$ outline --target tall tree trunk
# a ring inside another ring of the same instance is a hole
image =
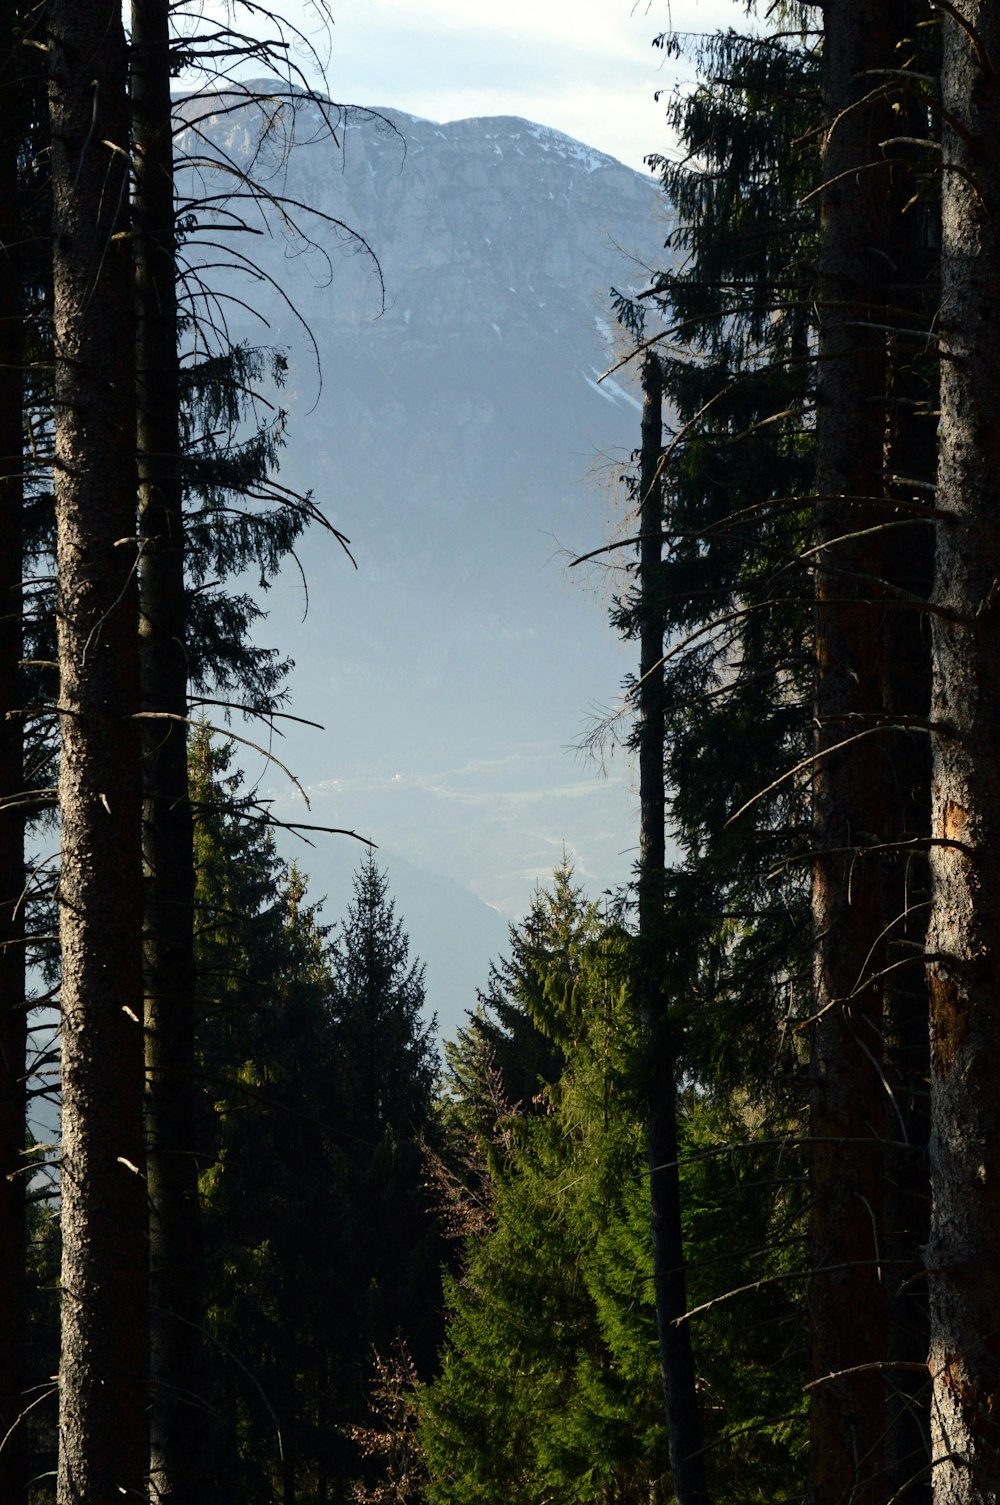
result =
[[[57,600],[61,740],[60,795],[62,846],[59,898],[62,969],[62,1344],[60,1370],[58,1505],[106,1505],[123,1497],[145,1498],[148,1451],[146,1364],[146,1197],[143,1170],[141,983],[141,783],[135,715],[138,707],[132,266],[127,222],[128,166],[127,57],[119,5],[112,0],[49,0],[47,8],[53,226]]]
[[[132,0],[132,85],[137,343],[137,425],[140,514],[140,666],[143,712],[155,714],[143,721],[145,915],[144,940],[147,1165],[150,1219],[151,1494],[154,1500],[193,1502],[201,1489],[199,1374],[201,1312],[200,1227],[193,1119],[195,1007],[193,833],[188,787],[186,609],[180,456],[175,243],[168,0]]]
[[[678,1160],[676,1061],[666,1004],[664,922],[665,831],[663,649],[663,611],[658,599],[662,543],[662,376],[657,356],[651,354],[643,365],[643,405],[640,474],[640,592],[641,632],[638,740],[640,773],[639,952],[639,996],[648,1083],[648,1153],[652,1223],[653,1267],[660,1365],[668,1428],[672,1482],[677,1505],[708,1505],[699,1402],[689,1324],[680,1320],[687,1308]]]
[[[959,0],[943,9],[943,107],[941,381],[938,505],[947,515],[938,523],[933,632],[933,718],[932,907],[928,939],[931,1009],[932,1101],[931,1170],[933,1201],[927,1264],[930,1289],[934,1500],[940,1505],[968,1505],[1000,1499],[1000,1120],[996,1073],[1000,1050],[1000,479],[1000,95],[1000,8],[986,0]]]
[[[886,260],[891,209],[887,169],[875,165],[892,116],[886,103],[862,102],[893,62],[893,7],[886,0],[861,8],[852,0],[828,0],[824,15],[824,141],[819,303],[820,323],[816,443],[817,530],[816,683],[817,759],[814,776],[813,916],[816,941],[816,1014],[811,1063],[812,1206],[811,1220],[813,1367],[810,1497],[814,1505],[873,1505],[884,1497],[884,1381],[880,1370],[862,1367],[886,1358],[882,1183],[885,1099],[882,1067],[884,912],[880,857],[864,851],[885,839],[881,734],[871,734],[883,712],[882,605],[872,595],[883,574],[883,486],[886,373],[884,323]]]
[[[26,1011],[23,907],[24,861],[23,749],[21,709],[23,506],[23,338],[21,245],[25,237],[19,218],[17,155],[23,120],[23,81],[14,32],[14,5],[6,4],[0,13],[0,102],[4,113],[0,128],[0,1325],[0,1438],[7,1438],[0,1456],[0,1498],[15,1505],[25,1498],[26,1478],[22,1428],[14,1426],[24,1404],[25,1360],[26,1227],[25,1223]]]
[[[891,970],[886,986],[886,1077],[890,1093],[886,1153],[886,1253],[889,1260],[889,1334],[887,1338],[887,1493],[918,1505],[931,1498],[931,1479],[926,1469],[931,1448],[931,1411],[926,1374],[918,1373],[928,1350],[928,1302],[922,1270],[931,1213],[928,1158],[929,1106],[928,979],[922,956],[928,926],[929,870],[926,836],[931,828],[931,744],[924,729],[892,733],[885,766],[887,838],[902,845],[886,862],[887,961]],[[927,224],[936,206],[926,202],[896,219],[894,321],[914,332],[890,344],[890,433],[887,454],[893,475],[892,496],[908,509],[896,516],[886,575],[890,584],[928,600],[934,577],[934,529],[912,507],[924,502],[937,468],[937,406],[932,388],[938,375],[929,360],[914,360],[914,351],[923,348],[937,310],[937,250]],[[926,618],[916,611],[897,610],[886,615],[886,709],[892,722],[911,715],[927,721],[931,704],[931,656]],[[908,171],[896,187],[895,205],[910,202],[917,179]],[[926,129],[926,121],[916,111],[903,130],[916,139]]]
[[[926,972],[921,955],[927,932],[929,883],[926,836],[930,829],[930,746],[924,731],[896,731],[887,739],[884,772],[887,840],[901,845],[886,861],[885,900],[887,922],[884,1061],[889,1102],[884,1167],[885,1276],[888,1294],[886,1459],[888,1495],[916,1505],[929,1499],[930,1408],[926,1375],[917,1371],[926,1357],[928,1338],[927,1291],[921,1272],[929,1228],[930,1198],[928,1155],[929,1004]],[[917,611],[888,609],[885,620],[886,708],[889,719],[929,715],[930,655],[925,620]],[[933,417],[915,418],[911,397],[927,414],[926,394],[906,378],[906,357],[890,393],[897,410],[890,452],[891,468],[901,476],[926,478],[936,455]],[[895,531],[887,575],[889,583],[921,597],[929,597],[933,566],[933,533],[926,521],[910,515],[910,524]],[[901,486],[892,490],[912,505],[912,490]]]
[[[922,1505],[930,1499],[930,1408],[925,1363],[929,1336],[926,1283],[921,1274],[929,1230],[929,995],[922,953],[926,939],[930,882],[926,838],[930,831],[931,770],[929,740],[923,728],[891,733],[883,766],[888,840],[901,846],[886,858],[887,976],[885,990],[885,1066],[889,1098],[884,1180],[885,1248],[888,1261],[887,1408],[887,1493],[911,1505]],[[888,340],[889,402],[886,453],[889,497],[901,507],[886,517],[893,523],[886,560],[886,582],[915,599],[928,600],[933,586],[933,526],[921,509],[933,493],[937,459],[937,364],[928,346],[939,302],[938,181],[926,175],[927,145],[915,144],[933,136],[925,100],[908,90],[896,100],[898,134],[914,144],[893,146],[890,295],[887,322],[897,330]],[[885,705],[890,721],[930,715],[931,654],[926,617],[913,609],[892,609],[890,601],[884,620]],[[937,28],[926,25],[933,15],[925,0],[902,0],[900,36],[910,39],[897,53],[897,65],[928,74],[935,68]]]

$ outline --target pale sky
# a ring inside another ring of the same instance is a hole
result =
[[[653,99],[657,89],[671,90],[682,66],[651,46],[653,37],[664,30],[707,32],[731,24],[746,29],[746,6],[739,0],[506,0],[499,7],[482,0],[330,0],[333,30],[321,25],[315,0],[273,0],[274,8],[312,38],[325,67],[329,94],[339,102],[389,107],[443,121],[478,115],[520,115],[563,131],[641,170],[646,153],[668,150],[663,106]],[[218,14],[224,7],[223,0],[204,0],[204,10]],[[248,25],[244,7],[236,0],[237,24]],[[299,65],[316,81],[309,60],[300,54]]]

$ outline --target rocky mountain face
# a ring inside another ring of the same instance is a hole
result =
[[[211,153],[247,167],[266,193],[282,194],[316,212],[290,210],[284,225],[266,220],[287,261],[283,284],[303,313],[328,318],[338,330],[381,323],[383,333],[401,326],[435,342],[444,332],[491,330],[493,322],[510,321],[509,335],[521,328],[530,340],[545,331],[557,335],[589,308],[595,294],[606,303],[609,270],[621,281],[643,282],[662,245],[659,196],[653,183],[613,159],[554,130],[516,117],[481,118],[440,124],[396,111],[333,107],[329,117],[312,104],[267,99],[265,84],[262,102],[240,105],[240,96],[226,93],[179,102],[179,113],[197,122],[198,132],[181,135],[178,148],[203,158],[197,182],[219,192],[225,181],[211,170]],[[356,255],[360,237],[366,241],[383,269],[384,309],[373,261]],[[321,229],[324,214],[340,224],[340,236]],[[344,266],[337,256],[338,242],[355,266]],[[261,225],[259,215],[248,215],[252,228]]]
[[[597,384],[614,359],[609,289],[644,286],[667,232],[655,186],[620,163],[541,125],[506,117],[438,124],[390,110],[335,112],[335,143],[316,106],[276,101],[260,106],[224,95],[179,104],[190,123],[178,145],[192,160],[181,181],[192,196],[225,194],[233,183],[218,163],[228,153],[274,198],[270,209],[235,201],[216,217],[221,241],[229,212],[240,211],[253,231],[230,238],[258,272],[205,271],[235,335],[288,350],[289,438],[280,479],[314,498],[351,540],[358,571],[318,532],[303,551],[310,608],[292,571],[272,590],[266,636],[296,658],[292,710],[326,725],[325,734],[296,732],[280,753],[310,787],[314,820],[359,829],[406,862],[386,861],[404,918],[410,889],[413,947],[428,963],[429,998],[449,1029],[469,1004],[505,934],[496,910],[517,915],[566,849],[591,893],[627,879],[637,836],[621,765],[605,780],[573,753],[592,714],[613,703],[631,660],[607,627],[606,606],[620,575],[566,570],[567,558],[606,542],[622,511],[617,479],[638,440],[639,401],[627,369]],[[309,853],[303,862],[338,913],[356,854],[343,843]],[[291,792],[265,771],[281,810],[292,810]],[[223,259],[194,240],[188,254],[207,263]]]

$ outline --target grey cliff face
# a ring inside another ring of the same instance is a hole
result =
[[[268,190],[314,208],[319,214],[296,213],[297,228],[269,218],[274,241],[263,257],[269,270],[280,262],[282,287],[301,301],[303,314],[320,316],[338,329],[377,324],[372,333],[388,337],[404,327],[414,337],[436,340],[449,333],[492,332],[496,321],[504,337],[560,332],[606,296],[609,280],[641,285],[666,236],[654,184],[613,159],[546,127],[515,117],[492,117],[439,124],[393,110],[331,110],[336,144],[315,105],[278,100],[240,106],[231,94],[181,103],[180,111],[196,119],[215,150],[222,148]],[[380,264],[386,292],[383,306],[377,270],[351,232],[364,237]],[[189,135],[181,136],[180,149],[208,155]],[[225,182],[209,172],[198,175],[217,191]]]

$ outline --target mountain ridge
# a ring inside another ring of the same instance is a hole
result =
[[[390,109],[341,118],[338,149],[311,138],[316,119],[279,119],[253,159],[274,190],[322,211],[308,226],[289,219],[253,241],[265,278],[252,283],[252,315],[233,303],[232,333],[287,347],[291,374],[280,400],[291,416],[282,482],[315,498],[351,540],[359,571],[349,573],[335,547],[317,534],[306,547],[312,605],[303,624],[301,590],[290,574],[271,589],[265,636],[296,658],[292,707],[330,725],[324,737],[290,734],[282,755],[305,781],[322,822],[359,829],[415,867],[440,873],[511,917],[520,914],[566,850],[592,894],[628,880],[635,821],[620,759],[604,784],[566,752],[585,735],[588,715],[604,713],[632,664],[606,625],[604,605],[568,585],[553,556],[593,549],[621,522],[613,484],[639,440],[639,394],[629,369],[598,381],[615,359],[608,287],[644,284],[666,234],[655,186],[631,169],[553,129],[513,116],[472,117],[444,124]],[[434,998],[435,953],[450,964],[463,943],[444,901],[436,938],[422,940],[431,1005],[449,1022],[485,983],[489,957],[469,945],[468,982]],[[252,152],[254,107],[205,110],[201,129],[220,152]],[[329,848],[311,862],[316,889],[341,892],[348,854]],[[322,353],[322,383],[316,382],[308,340],[289,305],[304,319]],[[359,233],[379,258],[386,299],[372,260],[332,221]],[[293,793],[264,772],[279,811],[291,812]],[[245,284],[225,273],[221,292],[247,301]],[[191,191],[221,188],[203,164]],[[589,475],[600,465],[611,471],[607,490]]]

